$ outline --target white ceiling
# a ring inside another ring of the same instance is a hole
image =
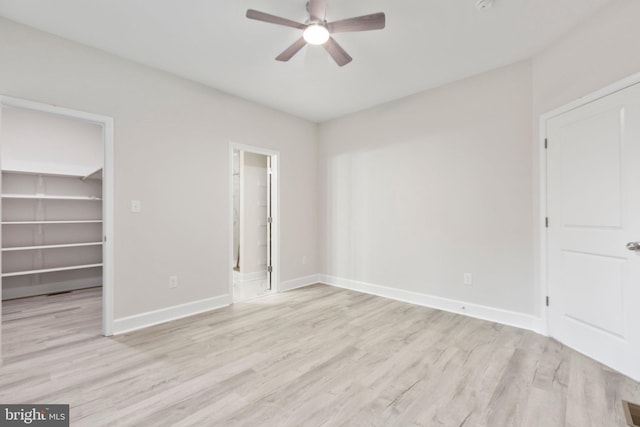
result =
[[[387,28],[379,31],[336,34],[335,38],[354,59],[344,67],[338,67],[321,46],[307,46],[289,62],[278,62],[273,59],[301,35],[299,30],[245,19],[246,8],[251,8],[302,22],[307,18],[304,0],[0,0],[0,16],[157,68],[200,82],[226,92],[317,122],[324,121],[466,77],[529,57],[593,14],[611,0],[496,0],[493,8],[481,11],[475,8],[475,0],[328,0],[327,20],[332,21],[381,11],[386,13]]]

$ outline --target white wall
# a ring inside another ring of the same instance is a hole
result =
[[[534,94],[534,114],[538,115],[563,105],[640,71],[640,57],[638,50],[640,35],[640,26],[637,21],[640,16],[640,3],[636,0],[614,0],[605,8],[568,34],[534,57],[533,64]]]
[[[615,0],[594,16],[527,62],[497,70],[321,125],[320,165],[322,200],[321,209],[327,216],[322,226],[323,272],[343,278],[454,299],[541,316],[544,297],[540,285],[539,269],[540,194],[538,168],[539,162],[539,118],[541,114],[640,71],[640,56],[636,54],[640,31],[637,20],[640,15],[640,1]],[[474,272],[474,286],[462,287],[462,272]]]
[[[42,102],[113,117],[115,121],[115,318],[119,318],[227,294],[230,274],[229,257],[231,219],[228,206],[231,171],[229,163],[229,145],[231,141],[281,151],[281,280],[289,280],[317,273],[317,125],[202,86],[0,18],[0,94]],[[143,210],[141,214],[130,214],[130,199],[141,199]],[[169,290],[168,275],[179,275],[179,287]],[[310,263],[302,265],[298,254],[308,254]]]
[[[57,115],[18,108],[2,107],[2,126],[0,130],[2,141],[1,148],[2,169],[16,171],[77,175],[83,176],[95,171],[103,166],[103,134],[102,127],[96,124]]]
[[[634,74],[640,73],[640,55],[638,49],[640,38],[640,26],[637,21],[640,16],[640,2],[635,0],[614,0],[597,14],[533,58],[533,106],[534,128],[532,151],[533,171],[537,173],[540,162],[539,120],[541,115]],[[534,223],[535,259],[534,270],[537,274],[540,265],[539,250],[539,223]],[[534,213],[540,212],[540,186],[537,174],[534,179],[533,197]],[[541,293],[541,288],[536,286],[536,311],[540,310],[544,297]],[[536,273],[536,284],[540,280]]]
[[[532,173],[530,156],[532,128],[531,62],[522,62],[321,125],[320,165],[322,200],[323,272],[332,276],[530,314],[534,312],[532,266]],[[462,285],[465,271],[473,274],[473,286]]]

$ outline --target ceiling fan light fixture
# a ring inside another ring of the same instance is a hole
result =
[[[331,35],[335,33],[344,33],[385,29],[385,14],[381,12],[334,21],[329,23],[324,19],[327,0],[308,0],[307,9],[310,18],[304,23],[298,22],[252,9],[248,9],[246,13],[247,18],[273,24],[294,28],[303,31],[302,37],[300,37],[274,59],[284,62],[289,60],[308,44],[317,45],[322,45],[337,65],[341,67],[351,62],[352,58],[338,43]]]
[[[314,45],[321,45],[327,42],[330,36],[328,29],[324,25],[316,24],[311,24],[304,30],[303,35],[304,40],[308,43]]]

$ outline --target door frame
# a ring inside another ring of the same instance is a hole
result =
[[[114,188],[114,118],[86,112],[28,100],[0,95],[0,107],[4,106],[54,114],[97,124],[102,126],[103,132],[103,243],[103,276],[102,317],[102,335],[107,336],[113,335],[114,306]],[[2,289],[0,285],[0,302]],[[0,129],[2,124],[0,116]]]
[[[231,303],[233,303],[233,276],[231,267],[233,263],[233,195],[233,157],[234,151],[243,151],[272,157],[271,158],[271,166],[272,170],[271,179],[271,210],[272,214],[271,235],[271,255],[272,267],[271,280],[272,286],[271,293],[275,293],[280,292],[280,205],[279,178],[280,156],[279,151],[265,148],[232,142],[230,142],[229,147],[228,170],[228,189],[229,187],[228,210],[229,251],[228,254],[229,294]]]
[[[542,311],[542,321],[540,333],[550,336],[549,317],[549,312],[546,302],[546,298],[549,294],[548,271],[548,230],[546,226],[548,185],[547,172],[547,151],[545,145],[547,137],[547,122],[551,119],[625,89],[640,83],[640,73],[637,73],[607,86],[541,115],[539,126],[538,154],[539,158],[538,173],[539,191],[540,195],[539,204],[538,230],[539,234],[539,264],[540,296]]]

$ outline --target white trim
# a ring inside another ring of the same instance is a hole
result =
[[[548,120],[555,117],[637,84],[640,84],[640,73],[636,73],[628,77],[587,95],[541,115],[539,125],[539,142],[538,140],[539,154],[538,177],[540,186],[539,193],[540,210],[539,227],[539,271],[541,295],[543,299],[549,294],[548,283],[548,272],[547,229],[545,225],[545,218],[547,215],[547,164],[546,151],[544,145],[547,135],[546,124]],[[551,335],[549,328],[548,310],[545,304],[542,304],[541,321],[541,332],[545,335]]]
[[[2,302],[3,296],[2,287],[2,280],[0,276],[0,366],[4,365],[3,364],[2,353],[3,355],[2,346]],[[2,147],[2,122],[2,111],[3,113],[2,104],[2,99],[0,96],[0,150]],[[0,255],[0,275],[2,271],[2,258]],[[4,227],[0,226],[0,243],[2,240],[2,228]],[[0,190],[2,187],[2,175],[0,172]],[[0,203],[0,218],[2,218],[2,203]]]
[[[0,367],[3,366],[3,361],[2,354],[3,356],[2,345],[2,304],[3,295],[2,290],[3,286],[2,285],[2,280],[0,276]],[[2,146],[2,100],[0,97],[0,150]],[[0,273],[2,270],[2,257],[0,257]],[[2,228],[0,225],[0,242],[2,239]],[[0,203],[0,218],[2,218],[2,209],[1,207],[2,203]],[[0,188],[2,188],[2,179],[0,173]]]
[[[540,334],[541,319],[532,315],[456,300],[411,291],[393,288],[347,279],[332,276],[322,275],[320,282],[333,286],[387,298],[413,304],[463,315],[532,331]]]
[[[280,288],[279,278],[280,274],[280,195],[279,191],[280,185],[280,153],[279,151],[237,143],[230,141],[229,143],[228,180],[229,195],[228,202],[228,206],[229,256],[228,260],[229,294],[233,302],[233,280],[232,267],[234,264],[233,241],[233,155],[234,151],[243,151],[270,156],[272,160],[272,188],[271,192],[272,222],[272,254],[271,252],[273,270],[272,273],[272,293],[279,292]]]
[[[547,161],[545,144],[546,134],[546,120],[541,120],[540,125],[538,149],[539,151],[539,168],[538,173],[540,198],[539,209],[539,215],[537,223],[539,240],[539,271],[541,307],[541,320],[543,329],[542,334],[549,335],[548,313],[548,309],[545,303],[546,296],[548,295],[547,258],[547,230],[546,226],[547,208],[546,193],[547,195]]]
[[[109,117],[72,109],[61,107],[54,105],[17,98],[8,96],[0,95],[0,104],[5,106],[25,109],[54,114],[75,118],[101,125],[105,123],[105,119],[113,120]]]
[[[560,115],[577,108],[627,88],[636,84],[640,83],[640,73],[636,73],[619,81],[584,96],[555,109],[541,115],[541,123],[542,123],[551,118]]]
[[[111,118],[105,118],[104,125],[104,153],[103,176],[103,231],[104,235],[103,256],[103,335],[108,336],[113,335],[113,327],[115,307],[114,296],[114,290],[115,284],[114,279],[115,263],[114,243],[115,217],[115,152],[114,129],[114,120]]]
[[[267,272],[265,269],[264,271],[260,271],[249,273],[243,273],[234,271],[234,278],[235,278],[234,282],[239,283],[237,282],[242,282],[259,280],[263,280],[267,279]]]
[[[61,292],[97,287],[102,285],[102,277],[94,277],[96,278],[80,279],[76,279],[62,282],[41,284],[24,287],[3,289],[5,290],[3,296],[6,300]]]
[[[113,334],[117,335],[136,330],[194,315],[214,310],[225,307],[231,304],[231,299],[229,294],[219,296],[205,299],[161,309],[113,320]]]
[[[322,278],[327,277],[319,274],[315,274],[286,281],[280,283],[280,292],[284,292],[308,286],[324,282]]]
[[[114,210],[115,206],[114,193],[115,182],[114,177],[114,119],[110,117],[37,102],[0,95],[0,106],[6,106],[31,110],[60,115],[82,120],[101,125],[103,129],[104,146],[103,185],[103,231],[104,237],[103,258],[103,335],[108,336],[113,334],[114,292]]]

